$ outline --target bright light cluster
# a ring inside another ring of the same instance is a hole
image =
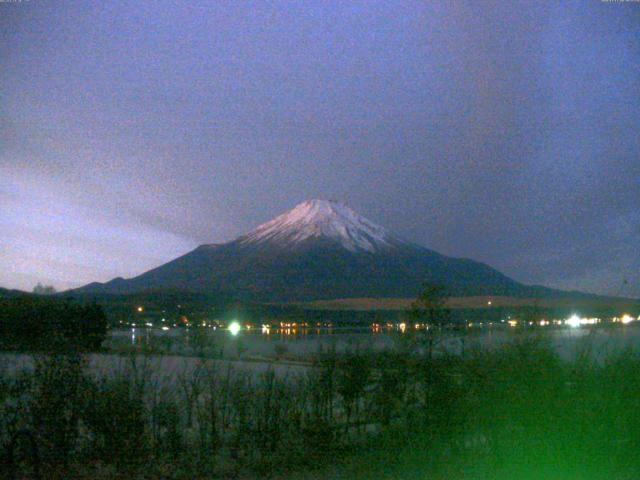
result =
[[[228,328],[228,331],[234,336],[238,335],[241,329],[241,325],[236,321],[235,321],[231,323]]]
[[[634,321],[634,318],[631,316],[627,314],[626,314],[621,317],[621,323],[626,324],[630,323]]]
[[[569,318],[565,320],[565,325],[575,328],[584,325],[592,325],[596,324],[600,322],[600,318],[592,318],[580,317],[575,314]]]

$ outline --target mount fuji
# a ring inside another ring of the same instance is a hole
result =
[[[131,294],[149,290],[174,289],[195,292],[215,292],[257,301],[279,302],[362,297],[415,297],[427,282],[446,286],[451,295],[460,296],[483,295],[539,296],[553,291],[546,288],[521,284],[485,264],[467,259],[452,258],[404,240],[339,203],[323,200],[309,200],[228,243],[203,245],[176,259],[131,279],[117,278],[105,283],[92,283],[75,291],[89,293]]]

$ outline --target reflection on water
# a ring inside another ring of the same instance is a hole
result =
[[[240,329],[235,336],[228,330],[209,328],[176,328],[168,330],[138,327],[127,329],[113,330],[106,344],[106,348],[117,349],[126,345],[149,349],[158,353],[182,354],[187,355],[199,353],[214,356],[236,358],[240,356],[301,358],[330,350],[342,351],[358,349],[382,350],[396,346],[408,335],[401,335],[402,328],[393,329],[364,327],[263,327],[262,328]],[[640,329],[633,325],[621,325],[614,328],[564,328],[551,330],[541,329],[523,333],[507,328],[443,332],[439,337],[439,344],[442,351],[453,354],[459,354],[479,348],[493,348],[526,335],[542,336],[554,346],[562,357],[570,358],[580,348],[589,342],[594,352],[598,355],[630,347],[635,348],[640,347]]]

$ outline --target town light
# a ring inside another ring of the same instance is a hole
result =
[[[236,321],[234,321],[229,325],[228,330],[233,336],[237,336],[241,329],[241,325]]]
[[[634,319],[633,317],[627,314],[626,314],[621,317],[621,323],[626,324],[630,323],[635,320]]]
[[[576,315],[575,314],[568,318],[564,323],[574,328],[578,327],[582,323],[580,318]]]

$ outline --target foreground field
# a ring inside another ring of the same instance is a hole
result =
[[[8,478],[11,464],[22,478],[36,478],[34,469],[47,472],[46,478],[110,479],[121,478],[248,478],[408,479],[427,478],[470,479],[593,478],[626,479],[640,473],[640,434],[640,358],[632,350],[619,350],[595,361],[590,344],[585,342],[572,358],[564,361],[546,339],[523,335],[492,349],[473,350],[461,355],[430,356],[425,348],[433,339],[416,336],[401,343],[394,350],[327,353],[310,367],[261,366],[247,369],[237,362],[148,357],[143,355],[86,357],[80,354],[37,355],[31,359],[19,358],[23,368],[4,368],[0,380],[0,443],[9,446],[18,430],[35,439],[39,458],[32,457],[26,437],[18,437],[12,458],[3,450],[3,478]]]

